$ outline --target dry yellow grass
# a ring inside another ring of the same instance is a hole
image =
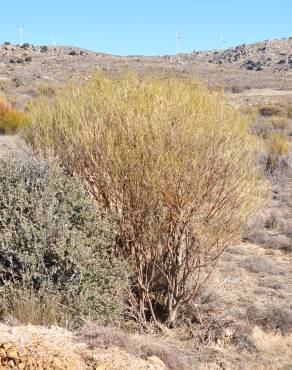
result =
[[[289,121],[288,117],[283,117],[273,116],[275,117],[271,117],[267,123],[271,125],[274,128],[278,130],[284,130],[288,127],[289,123]]]
[[[277,162],[279,158],[288,154],[289,152],[289,145],[287,141],[286,137],[283,133],[279,132],[273,132],[275,133],[271,133],[265,141],[265,146],[267,154],[267,161],[268,167],[272,169],[276,167]]]

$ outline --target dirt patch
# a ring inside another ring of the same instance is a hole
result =
[[[3,158],[7,158],[7,156],[12,155],[24,155],[30,153],[31,150],[24,141],[19,135],[0,135],[0,159]]]

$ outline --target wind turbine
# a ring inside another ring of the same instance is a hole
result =
[[[175,34],[176,42],[176,53],[179,54],[179,47],[180,37],[178,33],[178,31],[176,31],[176,36]]]
[[[225,47],[225,40],[222,34],[220,38],[220,43],[221,49],[224,49]]]
[[[23,31],[24,31],[23,27],[18,27],[18,29],[20,37],[20,45],[23,45]]]
[[[56,45],[56,41],[54,37],[55,36],[51,36],[52,43],[55,47]]]

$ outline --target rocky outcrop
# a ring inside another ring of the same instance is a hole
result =
[[[188,61],[193,61],[197,63],[206,63],[218,65],[231,65],[238,66],[240,69],[252,71],[267,71],[278,72],[292,70],[292,37],[276,40],[265,40],[265,41],[253,44],[244,44],[224,50],[204,51],[195,51],[190,54],[181,54],[178,58]]]

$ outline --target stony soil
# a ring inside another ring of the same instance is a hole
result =
[[[57,327],[52,327],[48,328],[28,325],[24,326],[12,326],[0,324],[0,370],[16,369],[35,370],[131,370],[161,370],[166,368],[163,362],[154,356],[150,357],[145,360],[138,358],[121,349],[113,347],[108,349],[101,348],[89,349],[87,344],[79,342],[73,333]]]

